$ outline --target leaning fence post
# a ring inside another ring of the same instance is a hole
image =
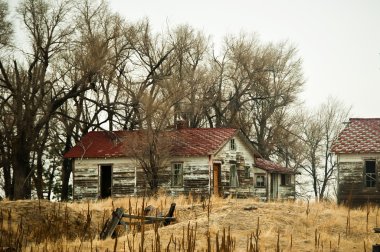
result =
[[[372,246],[372,252],[380,252],[380,244],[376,244]],[[375,233],[380,233],[380,229],[379,227],[375,227],[374,230]]]
[[[123,216],[124,210],[123,208],[117,208],[112,214],[112,219],[107,221],[101,233],[100,234],[100,239],[103,240],[112,235],[115,230],[116,227],[119,223]]]

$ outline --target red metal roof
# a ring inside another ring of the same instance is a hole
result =
[[[380,152],[380,118],[350,118],[349,122],[343,131],[339,134],[338,138],[334,143],[332,147],[332,152],[337,154],[360,153],[376,153]]]
[[[63,156],[66,158],[92,158],[115,157],[123,157],[132,156],[143,149],[144,144],[146,146],[148,136],[142,130],[137,131],[114,131],[110,132],[104,131],[94,131],[87,134],[71,149]],[[162,149],[168,147],[171,156],[200,156],[212,154],[216,152],[232,137],[239,131],[231,128],[186,128],[184,129],[163,132],[162,136],[160,137],[161,141],[157,146]]]
[[[296,174],[296,172],[288,168],[282,166],[278,164],[271,161],[260,158],[256,158],[255,161],[255,166],[266,171],[270,173],[274,173],[291,174]]]

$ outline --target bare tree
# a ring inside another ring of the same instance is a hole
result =
[[[195,30],[188,25],[181,25],[174,28],[169,34],[169,43],[173,46],[174,50],[170,57],[173,62],[171,79],[170,83],[167,83],[167,91],[170,96],[178,98],[179,102],[175,106],[176,119],[186,120],[188,126],[194,128],[205,124],[205,110],[210,104],[207,93],[208,93],[212,84],[208,63],[208,54],[209,44],[208,40],[204,34]],[[182,93],[182,97],[172,94],[179,91]]]
[[[10,21],[9,21],[7,17],[9,13],[7,1],[6,3],[4,0],[0,0],[0,49],[3,47],[8,45],[10,41],[12,33],[12,25]]]
[[[343,123],[348,119],[350,108],[348,108],[342,103],[336,99],[332,98],[329,98],[326,103],[322,104],[316,113],[306,116],[303,123],[303,129],[302,136],[304,140],[304,149],[305,147],[304,161],[301,167],[311,179],[314,196],[317,200],[322,200],[328,197],[328,190],[335,178],[337,165],[330,151],[333,142],[344,127]]]
[[[67,100],[77,96],[86,91],[94,88],[97,73],[103,64],[106,52],[106,48],[94,37],[89,37],[77,44],[69,44],[74,40],[73,36],[75,31],[71,13],[72,7],[70,3],[62,1],[55,4],[51,4],[43,0],[25,0],[20,3],[18,13],[22,18],[27,32],[28,32],[31,51],[23,54],[24,58],[10,62],[4,60],[0,60],[0,86],[3,92],[10,97],[6,103],[13,115],[14,134],[12,144],[12,164],[14,180],[14,199],[30,198],[31,194],[31,178],[33,174],[31,163],[31,155],[39,137],[43,130],[48,125],[51,118]],[[63,76],[58,74],[55,70],[60,68],[62,60],[68,59],[63,53],[71,49],[76,53],[78,72],[78,80],[69,86],[62,85]],[[75,50],[75,46],[80,44],[80,49]]]
[[[275,153],[277,144],[282,135],[286,120],[287,111],[295,102],[303,84],[303,78],[301,66],[301,59],[297,57],[297,50],[286,42],[275,44],[264,44],[254,37],[243,34],[238,37],[228,37],[225,42],[224,51],[220,57],[214,57],[213,68],[216,73],[213,90],[210,94],[210,98],[213,102],[212,105],[214,116],[215,127],[223,126],[238,127],[256,141],[259,151],[266,159]],[[214,118],[209,113],[208,118]]]
[[[254,130],[258,145],[258,150],[265,158],[269,158],[271,154],[275,151],[276,142],[279,140],[275,139],[281,136],[284,126],[282,122],[286,122],[286,116],[290,108],[297,100],[297,96],[301,90],[303,83],[303,78],[301,66],[301,59],[297,57],[295,48],[286,42],[275,45],[270,44],[265,48],[263,58],[267,63],[263,69],[264,73],[258,80],[258,84],[251,94],[250,104],[252,109],[252,115]]]

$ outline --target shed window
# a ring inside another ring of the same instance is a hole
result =
[[[230,142],[230,150],[236,150],[236,148],[235,139],[231,139]]]
[[[255,177],[255,183],[256,181],[255,186],[258,187],[265,187],[265,175],[261,174],[256,174]]]
[[[172,166],[172,178],[171,180],[172,186],[182,186],[183,184],[183,164],[181,163],[173,163]]]
[[[287,186],[291,185],[291,175],[289,174],[281,174],[281,186]]]
[[[230,167],[230,185],[231,187],[235,187],[239,186],[239,184],[237,170],[236,164],[231,164]]]
[[[368,187],[376,187],[376,180],[377,182],[376,175],[376,161],[374,160],[366,160],[365,163],[365,186]]]

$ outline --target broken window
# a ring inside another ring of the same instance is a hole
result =
[[[263,174],[256,174],[255,177],[255,182],[256,180],[255,186],[258,187],[265,187],[265,175]]]
[[[283,186],[287,186],[291,185],[291,175],[289,174],[281,174],[281,184],[279,185]]]
[[[366,160],[365,163],[365,186],[368,187],[376,187],[376,180],[377,182],[376,173],[376,161],[374,160]]]
[[[237,170],[236,164],[231,164],[230,167],[230,185],[231,187],[235,187],[239,186],[239,184]]]
[[[182,186],[183,184],[183,164],[181,163],[173,163],[172,166],[172,178],[171,183],[172,181],[172,186]]]

